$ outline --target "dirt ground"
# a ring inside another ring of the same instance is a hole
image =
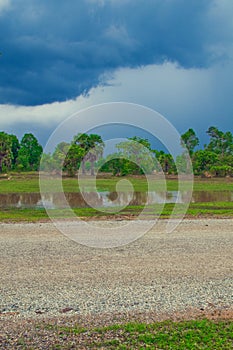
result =
[[[193,220],[185,219],[171,234],[163,233],[167,220],[163,220],[142,237],[128,245],[105,249],[88,247],[77,243],[64,236],[50,223],[24,224],[0,224],[0,320],[1,324],[0,339],[18,334],[35,323],[48,321],[57,324],[78,322],[84,325],[105,324],[125,320],[134,320],[153,321],[165,319],[176,319],[205,317],[214,318],[233,319],[233,219],[203,219]]]
[[[117,307],[121,306],[131,310],[143,308],[143,297],[147,294],[148,304],[148,309],[159,304],[162,311],[169,309],[168,304],[172,307],[181,304],[180,300],[182,295],[181,285],[187,283],[186,289],[190,289],[190,285],[196,282],[196,286],[207,284],[211,289],[206,291],[206,295],[211,292],[213,285],[222,285],[222,290],[229,293],[229,297],[225,302],[230,302],[232,295],[232,290],[228,291],[227,286],[232,284],[233,270],[233,219],[204,219],[200,220],[185,220],[170,234],[164,233],[165,220],[160,222],[145,235],[128,245],[105,249],[87,247],[71,240],[63,235],[50,223],[26,224],[0,224],[0,245],[1,313],[16,312],[22,315],[34,315],[38,308],[49,314],[57,313],[62,307],[73,307],[78,313],[83,314],[93,311],[112,311],[114,307],[114,299],[118,296]],[[136,305],[127,304],[127,295],[131,301],[140,299]],[[165,288],[170,294],[170,302],[164,292]],[[219,304],[221,297],[216,294]],[[163,299],[167,302],[163,309]],[[162,296],[160,300],[156,299],[158,295]],[[223,303],[225,296],[221,295]],[[102,297],[102,304],[98,301]]]

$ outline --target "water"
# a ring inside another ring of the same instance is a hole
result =
[[[49,209],[62,208],[67,207],[67,203],[69,203],[70,207],[75,208],[75,207],[84,208],[90,206],[98,207],[102,208],[107,207],[113,207],[131,205],[140,205],[160,203],[186,203],[190,195],[186,192],[169,191],[165,192],[149,192],[148,194],[143,192],[133,192],[135,193],[127,192],[101,192],[97,193],[91,192],[85,192],[85,200],[81,193],[66,193],[66,202],[64,202],[63,194],[57,193],[40,196],[40,193],[27,193],[19,194],[21,193],[0,194],[0,208],[32,208],[32,209],[45,207]],[[192,198],[192,202],[218,202],[222,201],[229,202],[233,201],[233,191],[198,191],[193,193]]]

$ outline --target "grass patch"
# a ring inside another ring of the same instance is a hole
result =
[[[39,183],[38,178],[32,178],[34,179],[26,178],[22,178],[16,179],[18,178],[14,178],[10,180],[0,180],[0,193],[29,193],[34,192],[39,193]]]
[[[190,203],[188,210],[186,212],[186,206],[183,204],[176,204],[176,210],[174,215],[178,216],[183,215],[196,217],[203,216],[226,216],[233,217],[233,202],[209,202],[205,203]],[[157,203],[156,207],[151,205],[145,212],[145,216],[157,216],[161,211],[160,218],[169,218],[173,211],[175,204],[169,203],[163,206]],[[123,215],[139,215],[143,208],[143,206],[130,206],[120,212]]]
[[[224,217],[233,217],[233,202],[211,202],[207,203],[191,203],[187,211],[185,206],[179,203],[176,207],[176,216],[184,215],[195,218],[196,217],[206,216],[211,217],[211,216]],[[36,222],[48,220],[48,215],[45,209],[21,209],[10,208],[0,210],[0,222]],[[138,216],[143,209],[143,206],[129,206],[119,212],[116,210],[115,214],[99,211],[93,208],[74,208],[73,210],[74,214],[85,219],[86,218],[106,218],[131,217]],[[174,208],[174,204],[165,204],[165,206],[158,204],[155,206],[149,206],[144,214],[144,218],[152,219],[159,216],[160,211],[161,213],[160,218],[169,218]],[[51,213],[51,217],[59,219],[67,219],[72,217],[69,211],[60,209],[52,209],[48,211]]]
[[[0,222],[37,222],[42,221],[46,219],[47,221],[48,217],[48,216],[45,210],[43,209],[14,209],[8,208],[10,209],[1,209],[0,214]]]
[[[233,324],[231,320],[223,321],[213,321],[205,319],[201,320],[182,321],[178,322],[166,321],[148,324],[144,323],[138,323],[116,324],[111,326],[88,329],[84,329],[77,326],[68,327],[52,326],[49,330],[59,337],[63,336],[67,340],[71,339],[82,348],[93,349],[166,349],[178,350],[199,349],[226,349],[232,349],[233,343]],[[68,349],[64,343],[63,349]],[[59,347],[59,342],[55,345]]]
[[[9,181],[5,179],[0,179],[0,193],[28,193],[32,192],[36,193],[40,192],[38,175],[30,175],[24,174],[20,176],[13,176]],[[120,177],[97,178],[96,186],[98,191],[116,191],[116,185],[120,180],[125,179],[129,180],[134,187],[134,191],[141,192],[147,191],[147,181],[145,177],[130,177],[126,177],[118,178]],[[194,191],[233,191],[233,178],[225,178],[207,179],[195,178],[194,185]],[[77,178],[63,178],[63,187],[65,192],[78,192],[80,191]],[[80,185],[88,189],[92,190],[95,183],[93,178],[89,177],[84,179],[80,179]],[[174,191],[178,190],[178,184],[177,179],[166,179],[167,191]],[[152,190],[156,191],[163,190],[163,181],[159,178],[152,181]],[[50,191],[56,191],[57,184],[56,179],[48,179],[45,180]],[[185,191],[185,187],[189,188],[188,184],[184,180],[183,186]],[[125,186],[125,190],[127,190],[127,186]],[[124,185],[123,190],[124,192]]]

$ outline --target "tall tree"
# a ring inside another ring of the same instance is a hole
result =
[[[60,142],[56,147],[52,156],[52,157],[54,161],[54,168],[57,170],[64,168],[64,162],[70,147],[70,144],[66,142]]]
[[[197,136],[196,135],[195,131],[191,128],[189,130],[182,135],[181,136],[181,143],[186,146],[187,149],[190,155],[192,155],[195,148],[195,147],[199,145],[199,140]]]
[[[3,132],[0,132],[0,173],[5,169],[3,168],[10,169],[12,161],[12,145],[10,137],[7,133]]]
[[[233,150],[233,137],[232,133],[228,131],[228,132],[225,133],[219,130],[217,127],[211,126],[207,131],[207,133],[210,137],[210,141],[208,145],[206,147],[207,150],[214,152],[222,156],[229,154],[232,154]]]
[[[194,173],[198,175],[198,174],[202,174],[210,171],[211,167],[218,164],[218,155],[214,152],[207,150],[197,150],[193,155],[193,165]]]
[[[177,170],[176,169],[175,163],[173,158],[172,155],[161,150],[162,151],[157,151],[155,150],[154,152],[158,161],[159,162],[162,169],[165,174],[174,173],[176,173]]]
[[[119,151],[120,156],[124,158],[125,156],[124,167],[124,174],[131,173],[138,174],[151,173],[155,168],[155,163],[154,154],[152,153],[150,144],[147,139],[143,139],[139,137],[133,137],[125,141],[119,143],[115,146]]]
[[[32,170],[36,170],[35,171],[39,169],[40,160],[43,152],[43,148],[42,147],[39,143],[37,139],[33,134],[29,133],[24,135],[20,143],[20,148],[18,154],[18,164],[22,170],[26,170],[27,171]]]
[[[109,154],[104,161],[102,165],[100,165],[99,170],[100,172],[104,172],[111,173],[115,176],[123,176],[129,174],[129,169],[130,171],[129,165],[129,161],[126,161],[126,159],[119,157],[119,153],[112,153],[114,154]]]
[[[87,161],[89,161],[91,165],[91,175],[94,175],[94,163],[102,156],[104,147],[104,143],[100,135],[94,134],[79,133],[74,138],[72,143],[77,145],[80,146],[83,151],[82,164],[82,173],[85,174],[85,165]]]
[[[16,135],[10,134],[9,136],[11,144],[12,158],[12,168],[14,168],[16,164],[18,155],[19,147],[20,149],[20,144],[18,139]]]
[[[66,170],[69,176],[74,176],[78,169],[81,163],[82,159],[84,155],[84,150],[79,146],[78,145],[73,143],[69,148],[64,163],[64,170]]]
[[[149,150],[151,151],[151,145],[149,141],[147,140],[149,139],[146,139],[136,136],[132,137],[127,139],[130,140],[131,140],[140,144],[145,147]]]

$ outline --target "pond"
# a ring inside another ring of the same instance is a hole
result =
[[[143,192],[136,192],[132,193],[128,192],[85,192],[84,194],[85,200],[81,193],[66,193],[66,198],[71,208],[84,208],[89,206],[93,206],[102,208],[122,206],[131,205],[138,205],[166,203],[186,203],[189,197],[189,193],[185,192],[172,191],[162,192],[156,192],[147,193]],[[49,209],[64,208],[68,206],[64,201],[63,195],[60,193],[49,194],[40,196],[40,193],[12,193],[8,194],[0,194],[0,208],[37,208],[39,209],[45,207]],[[192,193],[192,202],[232,202],[233,200],[233,191],[197,191]]]

